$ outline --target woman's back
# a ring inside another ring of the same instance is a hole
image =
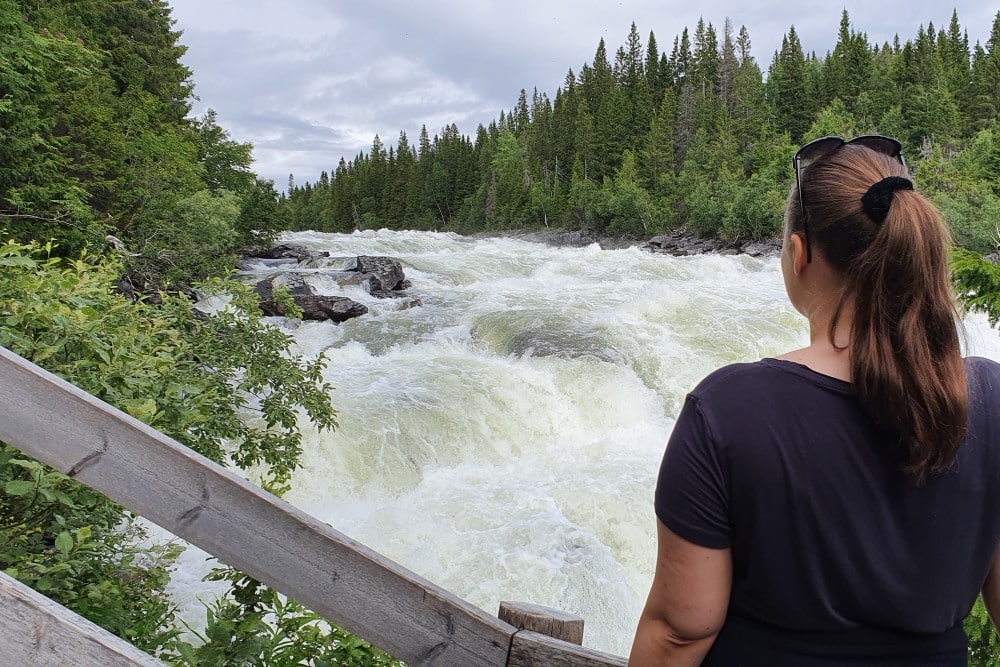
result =
[[[902,472],[902,450],[862,407],[849,383],[822,375],[793,362],[770,359],[756,363],[730,366],[713,373],[692,392],[667,447],[656,496],[657,515],[675,534],[700,546],[732,549],[732,589],[727,623],[709,657],[731,650],[731,633],[789,647],[805,641],[818,654],[872,643],[889,651],[897,632],[901,651],[921,643],[913,634],[937,635],[941,646],[958,647],[964,657],[964,635],[945,633],[961,623],[977,596],[1000,538],[1000,448],[1000,410],[993,387],[1000,388],[1000,365],[979,358],[967,361],[970,390],[970,429],[956,461],[947,471],[931,474],[923,485],[914,485]]]

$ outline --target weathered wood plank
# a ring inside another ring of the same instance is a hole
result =
[[[163,667],[163,663],[89,621],[6,575],[0,571],[0,647],[0,667],[64,667],[69,664],[78,667]]]
[[[511,636],[515,629],[257,487],[131,417],[0,347],[0,439],[111,497],[119,503],[296,600],[335,623],[381,647],[416,667],[422,665],[489,667],[505,665]]]
[[[501,601],[498,614],[499,618],[517,628],[535,632],[578,645],[582,644],[585,620],[580,616],[563,611],[530,603]]]
[[[513,636],[507,667],[627,667],[627,659],[622,657],[571,644],[539,633],[523,630]]]

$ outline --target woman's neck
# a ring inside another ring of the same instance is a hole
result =
[[[839,293],[827,297],[814,299],[811,306],[805,314],[809,322],[810,334],[810,344],[806,347],[786,353],[777,358],[799,363],[821,374],[851,382],[851,369],[849,349],[853,310],[852,299],[844,299],[838,314],[837,309]],[[830,335],[831,325],[836,317],[832,340]]]

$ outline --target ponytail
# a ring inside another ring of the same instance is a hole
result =
[[[955,300],[952,293],[947,260],[950,235],[940,215],[922,195],[914,191],[902,164],[861,146],[845,145],[812,165],[802,186],[816,247],[846,280],[828,332],[831,343],[838,320],[846,307],[854,308],[849,348],[852,382],[861,402],[883,427],[897,435],[903,450],[903,470],[915,484],[922,484],[930,472],[943,470],[953,462],[967,430],[968,390],[960,347]],[[792,229],[796,231],[796,216],[799,206],[790,207]]]

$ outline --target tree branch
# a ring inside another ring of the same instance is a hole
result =
[[[59,218],[51,218],[29,214],[0,212],[0,217],[36,220],[61,224],[73,224]]]

